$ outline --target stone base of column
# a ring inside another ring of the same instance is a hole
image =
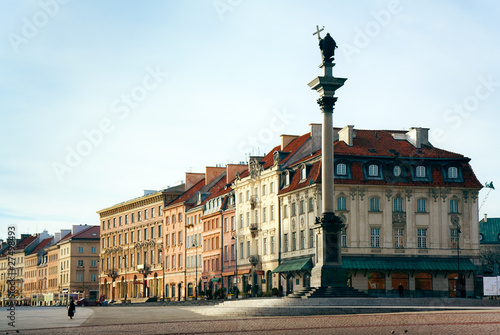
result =
[[[311,287],[347,287],[347,273],[345,269],[340,265],[320,265],[314,267],[311,272]]]

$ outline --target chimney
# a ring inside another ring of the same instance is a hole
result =
[[[487,223],[487,215],[485,212],[484,217],[484,218],[483,222],[486,223]]]
[[[338,134],[339,136],[339,141],[344,141],[346,144],[347,145],[352,147],[353,145],[354,133],[354,126],[352,125],[348,125],[340,130]]]
[[[281,151],[283,151],[287,145],[291,143],[294,140],[300,136],[294,135],[286,135],[282,134],[281,137]]]
[[[310,134],[312,142],[312,151],[316,151],[320,149],[321,149],[322,128],[322,124],[310,124],[310,128],[311,128]]]
[[[237,172],[241,173],[247,169],[247,165],[245,164],[228,164],[226,167],[226,184],[228,184],[234,180]]]
[[[428,140],[428,134],[429,128],[413,127],[406,133],[407,142],[408,141],[414,146],[419,149],[424,145],[431,145]]]
[[[190,189],[193,186],[204,178],[205,178],[205,174],[203,173],[196,173],[186,172],[185,175],[185,187],[184,191],[186,191]]]
[[[226,172],[226,168],[224,167],[206,167],[205,180],[205,185],[207,185],[211,182],[222,173]]]

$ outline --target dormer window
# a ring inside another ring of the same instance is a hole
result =
[[[306,173],[307,175],[306,170],[306,169],[304,166],[301,170],[301,180],[305,180],[306,178]]]
[[[287,171],[285,174],[285,186],[288,186],[290,183],[290,175]]]
[[[399,177],[401,174],[401,167],[397,165],[395,166],[394,166],[393,170],[393,174],[395,177]]]
[[[454,179],[458,178],[458,169],[455,167],[449,167],[448,170],[448,178],[450,179]]]
[[[341,176],[345,176],[347,173],[347,168],[346,164],[342,163],[338,163],[336,167],[336,174]]]
[[[416,177],[419,178],[426,178],[426,170],[425,166],[417,166],[416,169]]]
[[[377,177],[379,174],[379,169],[378,165],[372,164],[370,166],[369,164],[368,175],[371,177]]]

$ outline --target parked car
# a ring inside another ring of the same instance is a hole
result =
[[[84,298],[79,300],[76,303],[77,306],[100,306],[102,305],[101,301],[97,300],[92,300]]]

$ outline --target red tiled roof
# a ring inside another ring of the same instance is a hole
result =
[[[30,245],[32,242],[36,240],[37,236],[33,236],[32,235],[28,236],[23,239],[16,245],[15,250],[18,250],[23,249]]]
[[[165,208],[169,208],[182,203],[188,200],[194,195],[204,186],[205,186],[205,178],[204,178],[194,185],[175,200],[165,207]]]
[[[37,253],[45,247],[53,238],[54,237],[50,237],[43,240],[43,241],[39,243],[35,249],[29,254],[35,254]]]
[[[88,228],[79,232],[75,234],[70,238],[74,239],[96,239],[100,238],[100,226],[89,226]]]

